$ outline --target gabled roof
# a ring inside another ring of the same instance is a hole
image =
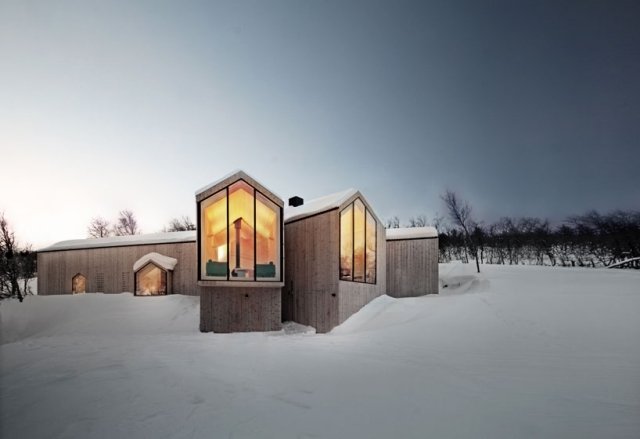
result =
[[[281,197],[273,192],[249,175],[243,171],[238,169],[201,188],[196,191],[196,201],[201,201],[216,193],[220,190],[234,183],[239,180],[243,180],[258,190],[271,200],[283,208],[284,203]]]
[[[115,247],[137,245],[170,243],[191,242],[196,241],[196,231],[185,231],[181,232],[174,232],[134,235],[110,237],[106,238],[97,238],[81,239],[61,241],[37,251],[42,252],[64,250],[110,247]]]
[[[386,229],[386,241],[397,240],[417,239],[430,238],[434,238],[438,237],[438,233],[435,227],[410,227],[408,228],[394,228]]]
[[[331,210],[339,207],[351,198],[355,196],[359,193],[356,189],[350,188],[350,189],[313,199],[300,206],[294,207],[291,206],[285,207],[284,214],[284,222],[286,223]]]
[[[134,263],[133,267],[133,271],[136,272],[142,268],[146,265],[151,262],[161,268],[168,271],[172,271],[175,267],[178,262],[178,260],[174,258],[159,254],[160,253],[152,252],[143,256]]]

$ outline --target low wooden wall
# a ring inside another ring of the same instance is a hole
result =
[[[221,333],[259,331],[275,331],[281,329],[281,287],[199,287],[200,295],[200,332],[212,332]]]
[[[439,288],[438,277],[438,238],[420,238],[414,239],[390,240],[386,242],[387,248],[387,295],[394,297],[412,297],[438,293]]]
[[[198,295],[196,275],[196,243],[192,242],[180,243],[157,244],[66,250],[46,252],[39,252],[37,256],[38,266],[38,295],[65,294],[71,294],[73,276],[81,272],[86,278],[86,291],[109,293],[134,292],[134,278],[133,265],[139,258],[148,253],[153,252],[176,258],[178,262],[171,277],[172,281],[171,292],[188,295]]]

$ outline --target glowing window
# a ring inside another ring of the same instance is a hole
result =
[[[376,283],[376,262],[377,227],[376,222],[372,214],[367,209],[366,216],[366,253],[365,257],[366,263],[366,282],[374,284]]]
[[[72,279],[72,293],[74,294],[78,294],[85,293],[86,291],[86,277],[78,272]]]
[[[222,190],[202,202],[201,207],[201,243],[202,249],[201,260],[202,264],[201,269],[203,277],[223,279],[227,279],[228,274],[227,217],[227,201],[226,190]]]
[[[340,271],[339,275],[341,280],[371,283],[376,284],[377,228],[377,222],[372,214],[360,199],[356,200],[340,212]]]
[[[345,280],[353,280],[353,205],[351,205],[341,211],[340,218],[340,279]]]
[[[257,193],[256,198],[256,279],[261,280],[280,279],[279,269],[280,251],[280,210],[278,206],[259,193]]]
[[[200,215],[201,225],[200,238],[201,252],[200,261],[201,279],[210,280],[253,281],[279,281],[281,277],[281,208],[242,179],[200,202]]]
[[[354,203],[354,242],[353,246],[354,258],[354,273],[353,280],[359,282],[364,282],[365,262],[365,208],[363,203],[358,198]]]
[[[152,263],[149,263],[135,273],[136,295],[163,295],[167,293],[167,272]]]

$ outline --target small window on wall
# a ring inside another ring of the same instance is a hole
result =
[[[72,279],[72,293],[75,294],[81,294],[86,292],[86,277],[78,272]]]
[[[167,272],[152,263],[149,263],[135,273],[135,284],[136,295],[148,296],[153,295],[163,295],[167,294]]]
[[[371,283],[376,284],[376,256],[377,234],[377,222],[371,213],[360,199],[356,200],[340,212],[340,280]]]
[[[201,223],[200,238],[201,253],[200,266],[201,279],[210,280],[251,281],[279,281],[281,277],[281,208],[243,180],[239,180],[204,200],[200,204],[200,219]]]

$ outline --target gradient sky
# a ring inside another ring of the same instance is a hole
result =
[[[505,215],[536,215],[556,220],[591,209],[640,209],[640,3],[636,1],[319,1],[52,1],[0,0],[0,205],[21,239],[39,247],[59,240],[85,237],[88,221],[97,214],[112,220],[123,207],[135,210],[144,232],[157,232],[173,217],[185,214],[195,218],[194,190],[239,167],[285,198],[296,194],[308,199],[352,187],[360,189],[382,218],[444,212],[438,195],[450,187],[472,202],[478,219],[490,221]]]

